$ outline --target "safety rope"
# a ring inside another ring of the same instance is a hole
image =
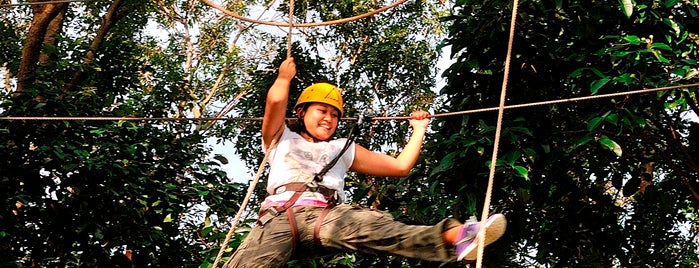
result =
[[[292,46],[292,32],[294,27],[293,23],[293,19],[295,2],[294,0],[290,0],[289,3],[289,19],[288,26],[289,28],[287,38],[287,58],[291,58]]]
[[[267,149],[259,167],[254,178],[251,182],[247,192],[240,206],[238,211],[235,216],[230,228],[223,242],[215,260],[213,264],[212,263],[212,268],[216,268],[219,262],[220,262],[230,240],[236,229],[242,215],[246,208],[251,196],[254,191],[263,171],[271,150],[276,146],[278,139],[281,135],[282,129],[280,129],[270,143],[269,147]]]
[[[247,206],[247,205],[263,171],[271,150],[275,147],[278,139],[281,135],[283,129],[279,129],[275,135],[266,151],[262,161],[261,162],[255,177],[250,185],[247,193],[242,202],[231,226],[223,242],[212,267],[216,268],[224,253],[241,217]],[[287,52],[287,59],[291,58],[292,46],[293,19],[295,0],[289,0],[289,28],[287,37],[288,41]]]
[[[303,27],[311,27],[324,26],[347,23],[369,17],[385,11],[398,6],[408,1],[409,0],[401,0],[385,6],[381,8],[377,9],[358,15],[346,18],[328,21],[320,22],[306,23],[292,24],[293,26],[298,28]],[[218,5],[208,0],[200,0],[205,4],[222,12],[227,15],[235,18],[239,20],[248,22],[250,23],[284,27],[288,26],[288,23],[271,21],[267,21],[252,19],[242,16],[236,13]]]
[[[490,166],[489,178],[482,212],[480,226],[478,237],[478,246],[476,262],[476,268],[481,268],[483,260],[482,260],[484,251],[487,228],[485,228],[489,215],[490,204],[491,198],[499,145],[506,98],[507,87],[513,42],[518,3],[518,0],[513,0],[513,4],[507,52],[505,62],[502,86],[501,90],[497,121],[493,147],[493,151]]]
[[[198,121],[261,121],[262,117],[200,117],[196,118],[188,117],[177,118],[161,117],[106,117],[66,116],[5,116],[0,118],[0,121],[100,121]],[[655,88],[647,88],[636,90],[596,95],[545,101],[510,105],[504,107],[505,110],[557,104],[590,100],[621,96],[625,96],[686,88],[699,87],[699,82],[692,84],[680,85]],[[490,107],[467,110],[434,114],[430,117],[441,117],[498,111],[500,107]],[[368,120],[403,120],[410,119],[410,116],[375,116]],[[358,117],[345,117],[340,120],[348,121],[358,120]],[[287,120],[292,120],[296,118],[287,118]]]

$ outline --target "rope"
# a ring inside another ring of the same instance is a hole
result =
[[[294,25],[293,22],[293,18],[295,1],[294,0],[290,0],[289,7],[289,24],[288,22],[289,28],[287,38],[287,58],[291,58],[292,46],[292,33]]]
[[[275,147],[278,139],[282,134],[280,129],[275,135],[266,151],[262,161],[259,167],[254,180],[250,184],[248,191],[234,219],[233,223],[226,236],[217,255],[217,256],[211,267],[216,268],[222,257],[242,215],[243,212],[246,208],[250,198],[263,171],[271,150]],[[293,18],[295,2],[294,0],[289,0],[289,28],[287,38],[288,43],[287,52],[287,58],[291,58],[292,46]]]
[[[493,147],[493,151],[491,160],[489,177],[483,209],[481,217],[481,229],[480,227],[478,237],[479,237],[476,264],[476,268],[481,268],[485,244],[486,228],[484,228],[489,216],[489,209],[492,193],[493,184],[499,144],[502,126],[506,96],[508,78],[514,35],[515,26],[518,4],[518,0],[514,0],[513,5],[507,53],[505,63],[503,80],[500,98],[500,103],[498,111],[498,115]]]
[[[234,218],[232,225],[227,234],[225,238],[214,262],[212,265],[212,268],[216,268],[222,257],[232,236],[236,229],[237,225],[241,218],[243,213],[246,208],[250,198],[260,178],[263,171],[271,150],[275,147],[279,137],[281,136],[281,131],[278,131],[278,133],[272,140],[269,147],[266,151],[261,163],[253,180],[250,185],[241,205],[237,213]]]
[[[340,19],[322,22],[308,23],[292,24],[293,27],[311,27],[332,25],[345,23],[354,21],[368,17],[372,16],[385,11],[398,6],[408,1],[409,0],[400,0],[398,1],[378,9],[362,14],[347,18]],[[288,26],[288,23],[269,21],[256,20],[241,16],[236,13],[225,8],[215,4],[209,0],[200,0],[205,4],[222,12],[227,15],[235,18],[239,20],[248,22],[250,23],[284,27],[284,26]]]
[[[188,117],[178,118],[156,117],[91,117],[79,116],[75,117],[65,116],[52,117],[48,116],[7,116],[0,117],[0,121],[145,121],[217,121],[261,121],[262,117],[202,117],[194,118]],[[511,105],[504,106],[505,110],[531,107],[582,101],[621,96],[641,94],[694,87],[699,87],[699,83],[680,85],[636,90],[598,95],[562,99]],[[487,108],[483,108],[452,112],[434,114],[430,117],[442,117],[458,115],[472,114],[499,110],[499,107],[491,107]],[[411,118],[408,116],[390,116],[378,117],[370,117],[371,120],[406,120]],[[345,117],[340,120],[351,121],[355,121],[359,119],[358,117]],[[287,120],[292,120],[297,118],[287,118]]]

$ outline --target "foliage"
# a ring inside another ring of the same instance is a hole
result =
[[[210,266],[228,229],[228,220],[238,209],[244,189],[238,174],[225,174],[220,168],[229,162],[223,155],[212,155],[211,140],[222,146],[232,146],[251,169],[260,163],[259,122],[239,120],[218,121],[190,120],[157,121],[65,120],[0,120],[3,201],[0,216],[1,266],[130,266]],[[6,7],[0,16],[1,73],[5,77],[0,116],[96,116],[172,118],[225,116],[260,117],[265,92],[275,76],[275,69],[284,54],[286,41],[273,31],[226,18],[198,1],[145,1],[121,0]],[[340,28],[296,29],[294,54],[300,67],[294,95],[311,81],[328,80],[341,85],[352,107],[374,107],[379,114],[402,114],[433,98],[433,66],[436,59],[434,31],[440,27],[428,6],[417,3]],[[322,6],[314,2],[297,1],[297,14],[318,14],[323,20],[327,14],[356,14],[366,12],[381,3],[349,2]],[[405,138],[389,134],[406,124],[390,124],[372,141],[374,147],[394,145]],[[354,254],[319,260],[318,265],[355,265]],[[267,3],[233,1],[229,7],[243,14]],[[246,219],[228,246],[228,254],[238,246],[251,222]],[[263,13],[285,13],[287,7],[282,4]],[[387,51],[399,51],[403,58],[383,57]],[[349,126],[343,126],[340,135],[345,135]]]
[[[214,237],[203,220],[208,208],[228,213],[237,209],[237,205],[229,201],[241,199],[242,184],[230,182],[220,167],[225,158],[210,159],[211,149],[206,143],[205,132],[197,130],[197,121],[154,122],[146,121],[73,121],[16,120],[0,122],[0,129],[4,130],[0,144],[2,208],[0,212],[1,266],[95,267],[114,266],[197,266],[204,261],[207,246],[201,237]],[[186,89],[198,85],[199,80],[190,79],[198,68],[183,69],[189,58],[173,46],[178,43],[171,40],[172,50],[161,49],[155,39],[145,33],[149,17],[158,14],[153,3],[138,1],[115,3],[97,2],[66,9],[64,29],[53,44],[47,41],[39,52],[45,60],[38,63],[20,59],[22,45],[29,43],[8,33],[1,46],[8,49],[1,59],[9,76],[19,73],[22,65],[37,65],[26,86],[4,94],[0,109],[0,116],[79,116],[170,117],[195,111],[186,105],[191,97]],[[43,16],[34,10],[2,13],[3,29],[19,29],[24,22],[21,14],[33,14],[34,18]],[[107,14],[115,16],[112,27],[106,27]],[[100,29],[107,29],[109,35],[99,36]],[[68,87],[72,81],[78,81],[75,88]]]
[[[246,178],[222,171],[229,159],[213,153],[212,145],[231,147],[253,173],[262,160],[258,120],[103,121],[99,120],[1,120],[0,131],[0,265],[9,267],[140,266],[210,267],[244,195]],[[695,87],[639,94],[505,111],[492,207],[508,216],[509,227],[505,237],[486,249],[485,265],[496,267],[604,267],[669,266],[688,267],[697,266],[697,161],[699,125],[687,117],[699,113]],[[262,115],[265,93],[287,51],[286,29],[253,25],[229,19],[198,1],[152,1],[118,0],[15,7],[0,13],[0,72],[4,79],[0,116],[91,116],[195,118],[223,116],[254,118]],[[343,90],[348,115],[402,116],[417,108],[440,113],[498,106],[511,10],[511,2],[460,0],[451,2],[412,1],[377,16],[341,25],[294,29],[292,54],[298,65],[298,74],[292,85],[291,101],[310,83],[323,80],[338,84]],[[698,1],[552,1],[523,1],[519,7],[507,99],[508,105],[697,83]],[[352,203],[392,212],[395,218],[408,224],[433,224],[448,216],[463,220],[481,212],[496,124],[494,112],[435,118],[420,161],[408,177],[395,179],[375,178],[351,173],[347,180],[348,195]],[[313,260],[293,260],[290,267],[458,267],[457,263],[442,264],[391,256],[376,256],[352,252]],[[385,1],[295,1],[295,22],[324,21],[360,14],[383,5]],[[369,148],[397,155],[407,136],[408,124],[401,121],[373,121],[360,129],[359,142]],[[229,1],[225,6],[241,14],[278,18],[287,17],[287,3],[269,6],[269,1]],[[227,247],[226,257],[239,245],[252,224],[257,203],[264,195],[264,176],[241,224]],[[433,93],[439,47],[451,47],[453,62],[444,74],[447,83],[438,94]],[[337,136],[345,136],[355,121],[343,121]]]
[[[494,210],[503,212],[508,216],[510,227],[506,236],[486,250],[487,264],[495,266],[520,267],[544,266],[549,267],[570,266],[581,267],[696,266],[697,245],[693,232],[696,228],[697,216],[693,209],[699,201],[696,194],[696,156],[689,149],[687,112],[697,114],[696,87],[580,102],[531,107],[523,111],[505,111],[493,196]],[[697,82],[698,8],[696,1],[582,1],[578,2],[550,1],[523,1],[519,8],[506,104],[511,105],[693,83]],[[455,63],[444,73],[449,82],[440,92],[452,100],[443,107],[444,112],[498,106],[508,34],[510,3],[503,1],[459,1],[453,15],[446,19],[453,22],[447,44],[451,46]],[[446,118],[439,121],[432,157],[440,160],[431,171],[431,179],[452,196],[477,197],[478,202],[459,200],[454,205],[455,215],[478,213],[485,190],[496,119],[494,112]]]

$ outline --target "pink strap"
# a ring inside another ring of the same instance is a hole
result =
[[[294,204],[293,207],[300,206],[308,206],[325,207],[328,205],[327,202],[319,200],[311,199],[299,199],[301,200],[297,200]],[[265,200],[262,205],[264,207],[272,207],[281,206],[285,204],[287,200],[277,201],[273,201]]]

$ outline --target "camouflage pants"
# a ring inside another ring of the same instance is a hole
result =
[[[458,221],[451,219],[446,219],[433,226],[408,225],[395,221],[390,214],[345,204],[341,204],[333,208],[324,219],[319,234],[322,246],[315,244],[313,234],[315,221],[323,208],[308,206],[293,207],[299,238],[296,252],[292,252],[293,244],[287,214],[283,213],[270,221],[265,226],[255,226],[224,267],[282,267],[292,258],[310,258],[350,251],[358,251],[375,254],[388,254],[441,262],[450,262],[456,259],[453,247],[444,243],[442,233],[448,229],[460,225]]]

